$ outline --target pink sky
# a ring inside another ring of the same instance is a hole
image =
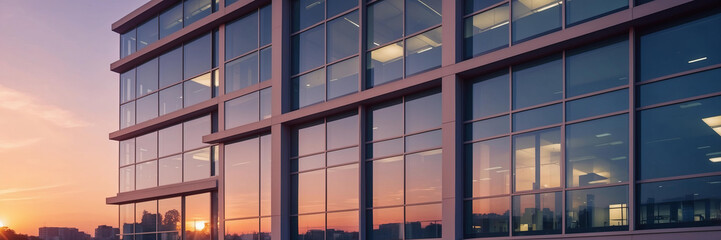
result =
[[[42,226],[75,227],[92,235],[97,226],[103,224],[117,226],[117,207],[105,205],[105,198],[117,193],[117,143],[108,139],[108,133],[117,129],[118,95],[118,75],[109,70],[109,64],[118,59],[118,35],[109,29],[112,23],[146,2],[148,0],[76,0],[70,1],[22,0],[2,2],[0,9],[0,222],[21,233],[35,235]]]

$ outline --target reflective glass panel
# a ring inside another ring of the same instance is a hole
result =
[[[149,160],[157,158],[158,154],[157,149],[158,151],[157,138],[157,132],[153,132],[136,138],[136,147],[135,151],[136,155],[136,162],[140,162]]]
[[[272,48],[268,47],[263,49],[260,52],[260,68],[259,77],[261,82],[263,81],[270,80],[272,77]]]
[[[353,148],[348,148],[340,150],[329,152],[328,152],[326,157],[327,159],[327,165],[330,166],[353,162],[357,162],[359,157],[358,147],[351,147]]]
[[[158,92],[141,98],[136,101],[136,122],[141,123],[154,118],[158,117]]]
[[[465,140],[467,141],[495,136],[508,133],[510,132],[510,126],[509,115],[499,117],[480,121],[465,125]]]
[[[355,7],[359,4],[357,0],[329,0],[327,4],[327,17],[331,17]]]
[[[184,3],[184,25],[187,26],[209,15],[212,11],[211,4],[211,0],[184,0],[183,5]]]
[[[554,31],[561,29],[561,16],[562,2],[557,0],[512,0],[511,4],[512,8],[512,28],[513,42],[515,43],[539,36]]]
[[[367,131],[368,135],[368,140],[379,140],[403,135],[403,104],[398,100],[397,102],[389,102],[383,105],[376,106],[371,108],[367,115],[368,116],[368,120],[370,131]]]
[[[370,144],[366,144],[366,158],[370,159],[401,154],[404,152],[404,138],[397,138],[395,139],[377,142]]]
[[[292,143],[291,145],[295,148],[292,152],[291,156],[300,156],[324,151],[326,146],[325,141],[325,124],[313,123],[306,126],[301,127],[293,131],[292,138]]]
[[[211,240],[211,198],[210,193],[202,193],[204,194],[193,195],[185,197],[185,230],[184,239],[189,240]]]
[[[327,168],[327,211],[343,210],[348,209],[358,209],[359,205],[359,167],[357,163],[349,165],[331,168]]]
[[[173,50],[162,55],[158,58],[159,66],[159,87],[163,88],[183,80],[182,61],[183,61],[182,54],[182,48],[177,48]]]
[[[213,79],[218,79],[218,70],[216,70],[211,73],[208,73],[194,78],[183,83],[184,89],[184,106],[188,107],[202,102],[211,98],[212,92],[211,86],[214,81]]]
[[[225,92],[228,93],[256,84],[259,80],[258,63],[258,53],[253,53],[232,61],[226,64],[225,73],[225,84],[226,88]]]
[[[534,109],[516,113],[513,114],[513,131],[518,131],[530,129],[553,124],[561,123],[563,119],[563,113],[562,104],[556,104],[554,105],[548,106]]]
[[[264,46],[271,43],[272,31],[272,9],[271,5],[269,5],[264,7],[259,10],[260,17],[259,29],[260,27],[260,46]]]
[[[154,17],[137,27],[137,50],[140,50],[153,43],[158,40],[158,18]]]
[[[721,192],[718,190],[721,183],[721,177],[717,176],[641,184],[638,187],[639,196],[639,205],[637,215],[637,225],[639,229],[651,229],[685,227],[718,226],[721,224]]]
[[[292,227],[297,229],[297,236],[294,236],[293,240],[324,240],[325,234],[325,214],[321,214],[305,215],[298,216],[292,218],[297,218],[296,222],[294,223]]]
[[[272,105],[272,87],[268,87],[270,88],[266,88],[259,91],[260,99],[260,111],[259,116],[261,121],[262,120],[267,119],[271,117]]]
[[[198,75],[211,69],[212,61],[212,39],[211,34],[207,34],[190,42],[184,45],[184,62],[183,60],[184,79],[194,77]]]
[[[485,237],[508,236],[509,230],[509,226],[510,204],[509,197],[500,197],[498,198],[494,198],[478,199],[465,202],[464,215],[464,238]]]
[[[366,71],[367,75],[367,84],[369,88],[389,82],[403,78],[403,57],[404,51],[403,46],[403,42],[397,42],[372,51],[373,52],[368,53],[367,60],[367,67]],[[397,0],[390,0],[393,1]]]
[[[465,19],[464,26],[464,54],[465,58],[469,58],[501,48],[507,47],[509,43],[509,7],[507,3],[498,7],[486,11]]]
[[[136,68],[137,90],[137,96],[139,97],[145,95],[158,89],[158,63],[157,58],[155,58],[145,63],[144,63]]]
[[[413,133],[434,128],[440,127],[442,120],[442,102],[440,90],[434,90],[429,92],[406,97],[405,110],[405,133]]]
[[[566,120],[571,121],[595,116],[610,113],[621,111],[628,110],[629,99],[628,90],[626,89],[621,90],[576,100],[567,102],[566,105]]]
[[[439,149],[430,151],[407,155],[405,158],[406,162],[405,167],[405,203],[408,204],[441,201],[442,185],[442,150]],[[397,175],[402,172],[396,172]]]
[[[397,240],[403,239],[404,209],[403,207],[399,207],[395,208],[390,208],[374,209],[369,212],[370,216],[367,217],[372,223],[372,239]]]
[[[439,27],[416,36],[406,39],[405,54],[406,58],[405,63],[405,74],[408,76],[428,70],[439,67],[441,66],[442,38],[442,28]],[[412,1],[420,1],[418,0],[409,0]]]
[[[325,161],[325,154],[320,154],[303,157],[296,159],[291,159],[291,172],[304,171],[308,170],[321,168],[326,166]]]
[[[120,102],[122,103],[126,102],[135,98],[135,75],[136,73],[135,68],[124,73],[120,74]]]
[[[342,212],[328,213],[326,223],[327,221],[327,229],[326,240],[359,240],[359,234],[358,211],[350,211],[348,212]],[[330,1],[333,2],[342,2],[340,1]],[[341,1],[345,2],[346,0]]]
[[[297,206],[297,213],[301,213],[322,212],[326,210],[326,186],[325,188],[326,177],[325,170],[317,170],[317,171],[301,173],[293,176],[296,177],[297,175],[296,184],[293,184],[293,188],[296,188]]]
[[[571,97],[593,92],[613,87],[629,84],[629,45],[627,37],[620,41],[616,40],[609,43],[604,42],[602,45],[591,45],[593,46],[572,50],[567,52],[565,61],[566,65],[566,97]],[[606,2],[604,1],[590,1],[593,2]]]
[[[182,176],[183,172],[182,168],[183,166],[182,159],[182,155],[175,155],[159,159],[158,164],[159,169],[158,174],[159,186],[171,184],[178,183],[182,182]]]
[[[183,105],[183,89],[181,85],[175,85],[175,86],[161,90],[159,94],[159,115],[163,115],[182,109]]]
[[[372,194],[368,198],[370,201],[368,205],[373,207],[399,205],[404,203],[404,178],[403,174],[404,170],[404,165],[403,156],[373,161],[368,163],[367,173],[372,175],[367,177],[370,181],[368,192]]]
[[[627,114],[600,119],[566,126],[566,187],[586,186],[590,185],[619,183],[628,181],[629,122]]]
[[[120,155],[119,160],[119,166],[124,166],[130,164],[135,163],[135,139],[131,139],[120,141],[119,154]]]
[[[628,8],[628,0],[569,0],[566,3],[566,25],[573,25],[597,18],[608,14]]]
[[[180,197],[176,197],[174,198],[162,199],[158,200],[158,231],[181,231],[182,217],[182,206]],[[180,239],[176,235],[175,238],[161,238],[162,240],[169,239]]]
[[[159,19],[159,27],[160,29],[159,34],[161,39],[183,28],[183,7],[181,3],[179,3],[160,14]]]
[[[120,106],[120,129],[122,129],[136,124],[135,117],[135,102],[130,102]]]
[[[442,237],[442,204],[433,204],[431,205],[423,205],[407,206],[405,211],[405,239],[417,239],[440,238]]]
[[[194,150],[196,151],[187,152],[183,154],[183,178],[184,182],[202,179],[207,178],[211,176],[211,166],[212,156],[210,148],[203,148],[205,149]]]
[[[560,187],[561,174],[560,170],[561,150],[561,136],[559,128],[555,128],[517,135],[513,137],[513,157],[515,192],[522,191]]]
[[[228,129],[254,122],[257,122],[259,119],[259,95],[257,91],[252,93],[248,94],[225,102],[225,129]]]
[[[136,212],[135,221],[136,219],[135,233],[155,232],[157,228],[158,212],[157,205],[157,201],[149,201],[143,202],[136,203]]]
[[[135,52],[136,52],[136,29],[132,29],[132,30],[120,35],[120,58],[123,58]]]
[[[320,69],[292,79],[293,83],[293,109],[299,109],[316,103],[323,102],[325,99],[326,84],[325,79],[325,68]]]
[[[612,187],[588,189],[571,191],[566,191],[566,232],[587,232],[610,231],[624,231],[628,230],[628,185]]]
[[[440,24],[442,19],[442,0],[406,0],[405,12],[405,30],[406,36]]]
[[[409,136],[405,138],[405,152],[413,152],[423,150],[427,150],[433,148],[440,148],[442,144],[442,130],[435,130],[433,131],[427,132],[419,134]]]
[[[125,192],[135,190],[135,176],[134,172],[136,166],[133,165],[119,169],[119,192]]]
[[[127,204],[119,205],[119,217],[120,233],[122,234],[133,233],[134,231],[134,226],[135,220],[134,218],[135,214],[134,205],[136,204],[131,203]]]
[[[291,9],[292,13],[292,32],[295,32],[301,30],[321,21],[325,18],[325,0],[293,0]]]
[[[359,41],[359,37],[358,33],[360,28],[359,23],[359,15],[357,11],[345,15],[328,22],[327,25],[327,55],[326,62],[332,62],[358,53]],[[329,1],[331,2],[354,2],[352,1],[336,1]]]
[[[464,14],[469,14],[489,7],[493,5],[503,1],[504,0],[465,0],[463,1],[464,9]]]
[[[186,151],[208,145],[202,142],[202,137],[211,133],[211,116],[206,116],[185,122],[183,125],[184,132],[183,139],[183,149]]]
[[[563,96],[563,79],[562,62],[560,56],[548,58],[528,63],[513,67],[513,109],[519,109],[536,105],[543,103],[561,99]]]
[[[292,64],[292,74],[296,74],[304,72],[323,65],[325,61],[323,50],[325,46],[325,40],[324,27],[322,25],[303,32],[292,37],[291,42],[292,46],[292,56],[291,60]]]
[[[136,190],[144,189],[158,186],[157,185],[158,179],[158,170],[157,161],[152,161],[148,162],[141,163],[136,165]]]
[[[383,0],[368,6],[367,19],[368,28],[367,33],[367,48],[371,49],[389,42],[393,41],[402,37],[404,32],[403,29],[403,15],[404,4],[403,0]],[[402,45],[398,54],[402,56]]]
[[[258,48],[258,24],[258,13],[254,12],[228,24],[226,24],[225,31],[225,42],[226,46],[225,51],[225,60],[229,60],[236,57]]]
[[[332,65],[327,67],[327,98],[328,100],[353,93],[358,92],[359,67],[358,56]]]
[[[225,219],[250,217],[259,216],[259,205],[260,167],[259,138],[253,138],[243,141],[225,145]]]
[[[513,205],[513,235],[525,235],[548,234],[557,234],[561,233],[562,218],[561,197],[561,192],[547,193],[515,196],[512,197]]]
[[[247,219],[228,221],[225,222],[225,235],[224,239],[229,240],[259,240],[259,225],[260,227],[259,219],[254,218],[252,219]]]
[[[509,77],[506,71],[502,71],[491,76],[474,79],[467,88],[466,93],[466,101],[464,102],[466,115],[466,120],[470,120],[489,116],[510,111],[509,82]]]
[[[265,135],[260,137],[260,182],[261,180],[260,189],[260,199],[261,207],[260,212],[261,216],[267,216],[271,215],[271,147],[271,135]],[[269,217],[268,219],[268,230],[266,233],[270,232],[270,228]],[[263,228],[263,220],[261,220],[261,231]],[[270,236],[268,235],[264,240],[270,240]]]
[[[336,149],[342,147],[352,146],[358,144],[359,124],[358,115],[354,114],[349,116],[342,116],[336,119],[329,118],[327,124],[327,150]]]
[[[708,94],[721,91],[721,68],[710,70],[682,76],[648,84],[640,85],[638,93],[638,102],[640,106],[646,106],[701,95]]]
[[[465,169],[466,183],[471,183],[466,185],[466,197],[477,197],[498,195],[510,193],[510,158],[511,158],[509,137],[496,139],[474,143],[470,145],[466,145],[466,164]]]

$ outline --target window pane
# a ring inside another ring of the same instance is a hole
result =
[[[403,78],[403,55],[404,51],[403,46],[403,42],[399,42],[371,51],[373,52],[368,53],[367,60],[368,62],[366,71],[367,75],[367,87],[369,88]]]
[[[654,32],[642,35],[639,40],[640,52],[639,61],[640,63],[639,80],[643,81],[671,74],[712,65],[719,63],[721,58],[721,45],[717,44],[721,39],[721,31],[718,27],[721,23],[721,14],[717,14],[664,29]]]
[[[119,192],[125,192],[135,190],[135,176],[134,172],[136,166],[132,165],[131,166],[120,168],[119,177]]]
[[[369,159],[377,158],[395,155],[402,154],[404,151],[404,139],[402,138],[395,139],[367,144],[366,147],[366,158]]]
[[[153,18],[140,25],[137,29],[137,50],[140,50],[158,40],[158,18]]]
[[[563,118],[562,108],[562,104],[557,104],[549,106],[534,109],[513,114],[513,131],[518,131],[530,129],[543,126],[561,123]]]
[[[293,83],[293,97],[294,101],[293,105],[293,109],[298,109],[317,103],[325,101],[325,69],[320,69],[292,79]]]
[[[228,6],[238,1],[239,0],[225,0],[225,6]]]
[[[158,94],[156,93],[144,97],[137,100],[136,111],[136,121],[139,123],[158,117]]]
[[[259,205],[260,167],[259,138],[253,138],[239,142],[225,145],[225,219],[250,217],[259,216]]]
[[[429,92],[406,97],[405,110],[405,133],[413,133],[434,128],[437,128],[441,126],[442,118],[442,102],[440,90],[434,90]]]
[[[135,221],[134,216],[134,208],[135,204],[131,203],[127,204],[119,205],[119,218],[120,232],[121,234],[134,233],[134,225]]]
[[[369,203],[369,207],[374,207],[398,205],[404,203],[404,178],[403,174],[404,170],[404,165],[403,156],[373,161],[368,163],[367,167],[368,167],[367,173],[372,175],[367,178],[370,182],[368,192],[372,195],[368,197]]]
[[[177,155],[168,157],[159,160],[159,186],[183,182],[182,181],[182,172],[183,174],[182,167],[182,155]]]
[[[291,155],[294,156],[300,156],[324,151],[326,146],[325,141],[325,125],[317,123],[313,123],[299,128],[293,131],[292,136],[292,144],[293,148]]]
[[[499,117],[481,121],[474,122],[470,124],[465,124],[465,140],[467,141],[495,136],[508,133],[510,132],[510,126],[509,115]]]
[[[258,48],[258,13],[254,12],[228,24],[226,24],[225,33],[225,42],[226,46],[225,53],[225,60],[229,60],[236,57]]]
[[[325,154],[322,153],[320,154],[310,156],[302,157],[298,159],[291,159],[291,172],[304,171],[321,168],[326,166],[325,159]]]
[[[271,117],[272,107],[272,87],[268,87],[270,88],[266,88],[259,91],[260,93],[260,120],[262,120],[267,119]]]
[[[136,138],[136,162],[140,162],[150,160],[158,157],[157,152],[158,147],[157,142],[157,132],[153,132]]]
[[[566,228],[567,232],[587,232],[610,231],[624,231],[628,230],[628,186],[618,186],[616,187],[600,188],[570,191],[566,192]]]
[[[566,62],[566,79],[567,97],[571,97],[593,92],[609,88],[629,84],[629,42],[625,40],[606,43],[601,46],[593,45],[589,47],[567,51]]]
[[[608,14],[628,8],[628,0],[623,0],[568,0],[566,3],[566,24],[571,25],[594,19]]]
[[[136,72],[134,68],[120,75],[120,102],[122,103],[126,102],[135,98],[135,76]]]
[[[259,219],[254,218],[252,219],[248,219],[228,221],[225,222],[225,239],[232,240],[259,240],[259,227],[260,229]]]
[[[185,197],[185,230],[184,239],[189,240],[211,240],[211,198],[210,193],[202,193],[204,194],[193,195]]]
[[[492,75],[493,76],[475,79],[467,89],[467,97],[464,104],[466,105],[466,120],[470,120],[489,116],[510,111],[509,82],[509,78],[507,71],[503,71]]]
[[[442,237],[442,204],[433,204],[431,205],[424,205],[408,206],[406,207],[405,226],[405,239],[417,239],[438,238]]]
[[[358,147],[351,147],[353,148],[348,148],[327,153],[327,165],[330,166],[353,162],[357,162],[359,157]]]
[[[198,148],[204,146],[208,145],[202,142],[202,137],[211,133],[211,116],[206,116],[185,122],[183,127],[184,131],[183,142],[183,149],[186,151]]]
[[[327,229],[326,240],[359,240],[359,226],[358,219],[359,221],[358,211],[352,211],[346,212],[327,213]],[[329,3],[336,2],[346,2],[346,0],[340,1],[332,1]]]
[[[561,29],[561,2],[556,0],[534,0],[530,1],[520,0],[513,0],[512,3],[512,22],[513,42],[515,43],[535,37],[557,30]]]
[[[218,79],[218,69],[212,73],[205,74],[184,82],[184,106],[188,107],[199,103],[209,99],[212,97],[211,83],[213,82],[213,78]]]
[[[406,36],[431,27],[441,24],[442,14],[442,0],[406,0],[405,29]]]
[[[293,0],[292,3],[292,33],[308,27],[323,20],[325,17],[325,0]]]
[[[182,109],[183,103],[182,104],[183,98],[183,94],[182,90],[183,90],[181,85],[176,85],[166,89],[161,90],[159,94],[159,115],[163,115]]]
[[[270,47],[263,49],[260,52],[260,68],[259,77],[261,82],[263,81],[270,80],[272,77],[272,49],[273,48]]]
[[[403,239],[404,207],[398,207],[394,208],[374,209],[368,212],[372,215],[367,218],[372,221],[372,239],[395,240],[399,240]]]
[[[715,97],[642,111],[638,116],[638,138],[640,171],[639,175],[640,179],[649,179],[721,171],[721,120],[721,97]]]
[[[327,67],[327,80],[328,84],[327,95],[328,100],[353,93],[358,92],[359,67],[358,56],[329,66]]]
[[[621,111],[628,110],[629,99],[628,90],[626,89],[621,90],[576,100],[567,102],[566,105],[566,120],[571,121],[595,116],[610,113]]]
[[[119,154],[120,155],[119,162],[119,166],[124,166],[130,164],[135,163],[135,139],[131,139],[120,141]]]
[[[465,19],[464,26],[464,54],[465,58],[469,58],[501,48],[509,46],[509,25],[509,7],[507,3],[498,7],[486,11]]]
[[[294,236],[293,240],[324,240],[325,232],[325,214],[315,214],[313,215],[303,215],[291,218],[297,218],[296,222],[292,228],[297,228],[297,236]]]
[[[561,192],[546,193],[527,195],[513,196],[513,235],[557,234],[561,233],[561,220],[562,216],[561,199]]]
[[[242,89],[255,84],[258,83],[258,53],[254,53],[233,61],[226,64],[225,73],[225,85],[226,83],[225,92],[228,93]]]
[[[359,1],[355,0],[330,0],[327,4],[327,17],[331,17],[351,9],[357,7]]]
[[[159,215],[158,219],[159,231],[181,231],[181,222],[182,212],[181,197],[171,198],[158,200],[158,207]],[[175,238],[167,238],[168,239],[178,239],[177,235]],[[165,240],[166,238],[161,238]]]
[[[561,178],[560,170],[561,150],[561,137],[559,128],[539,131],[513,136],[513,160],[515,184],[515,192],[523,191],[559,187]]]
[[[405,152],[412,152],[434,148],[440,148],[442,144],[442,130],[435,130],[433,131],[427,132],[419,134],[409,136],[405,138]]]
[[[179,3],[174,6],[168,10],[160,14],[159,18],[160,34],[161,39],[183,28],[183,8],[182,4]]]
[[[406,193],[405,200],[406,204],[420,203],[441,201],[442,185],[442,150],[441,149],[413,154],[406,156],[405,177],[405,185]],[[396,172],[397,175],[402,172]]]
[[[721,68],[710,70],[687,75],[639,86],[638,98],[640,106],[646,106],[695,96],[707,94],[721,91],[721,81],[717,81],[721,78]]]
[[[120,35],[120,47],[121,51],[120,58],[123,58],[135,52],[136,52],[136,29],[132,29],[132,30]]]
[[[198,75],[211,69],[212,61],[212,38],[210,33],[196,39],[191,42],[184,45],[184,79],[194,77]]]
[[[342,116],[342,118],[334,119],[329,119],[327,123],[327,150],[335,149],[343,147],[358,145],[359,124],[358,115],[354,113],[350,116]]]
[[[296,74],[304,72],[320,66],[325,62],[324,54],[322,50],[325,46],[324,26],[322,25],[306,31],[292,37],[292,74]]]
[[[370,49],[398,39],[403,36],[403,13],[404,5],[403,0],[383,0],[367,7],[367,22],[368,26],[367,35],[367,48]],[[402,47],[400,52],[399,55],[402,55]]]
[[[212,156],[210,147],[189,152],[184,153],[183,159],[184,163],[183,172],[184,172],[183,177],[185,182],[207,178],[211,176],[211,166]]]
[[[120,129],[122,129],[130,126],[135,125],[136,120],[135,117],[135,102],[130,102],[120,106]]]
[[[159,77],[160,89],[183,80],[182,71],[182,48],[177,48],[160,56],[158,61],[159,63]]]
[[[157,228],[156,227],[158,215],[157,201],[149,201],[145,202],[136,203],[136,215],[135,217],[136,221],[135,232],[138,233],[155,232]]]
[[[560,56],[557,56],[517,66],[513,68],[513,109],[519,109],[536,105],[543,103],[561,99],[563,96],[563,79],[562,62]]]
[[[257,122],[259,119],[259,92],[254,92],[225,102],[225,129],[228,129],[254,122]]]
[[[265,135],[260,137],[260,182],[261,180],[260,189],[260,199],[261,207],[260,212],[261,216],[267,216],[271,215],[271,158],[271,135]],[[263,225],[261,225],[261,230],[263,229]],[[270,240],[268,235],[268,239],[263,240]]]
[[[344,16],[340,17],[328,22],[327,29],[327,62],[332,62],[358,53],[359,41],[359,37],[358,33],[359,29],[359,15],[357,10]],[[338,0],[329,2],[354,2],[352,1],[336,1]]]
[[[368,121],[371,125],[367,135],[368,140],[379,140],[403,135],[403,104],[398,100],[397,102],[389,102],[383,105],[372,107],[368,113]]]
[[[260,29],[260,46],[264,46],[271,43],[272,31],[272,9],[270,5],[264,7],[259,10],[260,17],[260,21],[259,25]]]
[[[158,89],[158,62],[156,58],[137,67],[137,95],[139,97],[145,95]]]
[[[567,187],[586,186],[600,184],[610,184],[628,181],[628,151],[629,147],[628,132],[628,115],[620,115],[571,125],[567,126],[566,133]]]
[[[441,66],[442,32],[442,28],[439,27],[416,36],[406,39],[406,48],[405,52],[406,58],[406,76],[408,76]],[[410,0],[414,2],[418,0]]]
[[[297,182],[291,186],[296,189],[297,205],[297,213],[301,213],[322,212],[326,210],[326,193],[325,182],[326,177],[325,170],[317,170],[319,171],[308,172],[297,174],[299,175],[294,175],[294,179],[297,176]]]
[[[508,236],[509,228],[509,222],[510,206],[508,197],[500,197],[498,198],[494,198],[478,199],[465,202],[464,215],[464,238],[485,237]]]
[[[158,176],[157,161],[151,161],[149,162],[141,163],[136,165],[136,190],[144,189],[158,186],[157,185],[158,180],[157,178]]]
[[[502,138],[479,142],[470,145],[466,145],[466,164],[465,169],[466,175],[466,197],[477,197],[498,195],[510,193],[510,142],[509,137]]]
[[[639,186],[639,198],[640,204],[638,210],[638,227],[641,229],[651,229],[685,227],[718,226],[721,221],[721,192],[718,191],[718,184],[721,183],[721,177],[717,176],[641,184]]]
[[[353,164],[351,165],[342,166],[327,169],[327,211],[343,210],[348,209],[359,209],[359,169],[358,164]]]
[[[211,0],[184,0],[184,14],[185,18],[184,25],[187,26],[211,14],[212,9],[211,6]]]

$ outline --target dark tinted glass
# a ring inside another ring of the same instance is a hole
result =
[[[510,161],[511,163],[510,141],[509,137],[502,138],[479,142],[465,146],[465,173],[467,186],[465,192],[467,197],[476,197],[500,195],[510,193]]]
[[[503,1],[504,0],[464,0],[464,14],[469,14],[479,10],[481,10]]]
[[[403,46],[403,42],[397,42],[375,50],[367,54],[367,67],[366,71],[367,77],[367,87],[369,88],[403,78],[403,55],[404,51]]]
[[[498,198],[494,198],[478,199],[465,202],[464,215],[464,236],[467,238],[483,237],[508,236],[509,232],[509,226],[510,204],[509,197],[500,197]]]
[[[405,133],[415,133],[421,131],[439,127],[441,126],[442,118],[442,102],[440,90],[434,90],[434,91],[406,97],[405,110]]]
[[[230,129],[239,126],[258,121],[259,119],[259,96],[258,92],[254,92],[225,102],[225,129]]]
[[[153,18],[137,27],[137,50],[140,50],[158,40],[158,18]]]
[[[407,39],[405,47],[406,64],[405,69],[407,76],[428,70],[439,67],[441,66],[442,36],[442,28],[440,27]]]
[[[510,125],[509,116],[504,116],[471,123],[465,125],[465,131],[464,135],[466,141],[485,138],[499,135],[511,132],[510,131]]]
[[[640,55],[639,58],[640,63],[639,80],[643,81],[679,72],[717,64],[721,62],[721,45],[717,44],[721,41],[721,28],[717,27],[721,24],[721,14],[717,13],[714,15],[657,31],[642,35],[639,40]]]
[[[499,74],[495,74],[489,77],[476,78],[467,88],[466,93],[466,100],[464,104],[466,108],[466,120],[475,119],[510,111],[509,82],[509,77],[506,71]]]
[[[425,205],[407,206],[405,212],[405,239],[417,239],[440,238],[442,237],[442,204],[433,204],[431,205]]]
[[[159,156],[166,156],[182,152],[182,126],[183,125],[179,124],[174,126],[162,129],[158,133],[158,140],[159,144],[158,148]]]
[[[560,56],[544,59],[513,67],[513,109],[519,109],[555,100],[560,100],[563,96],[563,77],[562,62]]]
[[[211,116],[205,116],[183,123],[183,147],[185,151],[191,150],[197,148],[208,145],[202,142],[202,137],[211,133]]]
[[[240,58],[226,64],[225,73],[225,92],[229,93],[258,83],[258,53],[253,53]]]
[[[183,165],[182,160],[182,155],[177,155],[159,159],[158,164],[159,169],[158,174],[159,186],[183,182],[182,181],[182,176],[183,172],[182,169]]]
[[[136,52],[136,29],[132,29],[132,30],[120,35],[120,58],[123,58],[135,52]]]
[[[464,26],[464,57],[469,58],[494,50],[508,46],[509,42],[509,25],[509,7],[507,3],[498,7],[486,11],[465,19]]]
[[[135,233],[155,232],[157,228],[158,212],[157,205],[157,201],[149,201],[145,202],[136,203],[136,214],[135,218],[136,224],[135,229]]]
[[[359,41],[359,37],[358,33],[360,29],[358,11],[355,11],[335,19],[327,23],[327,55],[326,62],[332,62],[358,53]]]
[[[406,35],[412,34],[425,29],[441,24],[442,14],[442,0],[406,0],[405,10],[406,8],[405,19],[405,31]]]
[[[640,169],[639,174],[640,179],[647,179],[713,172],[721,171],[721,165],[717,162],[721,161],[721,97],[715,97],[641,111],[638,117],[638,149]]]
[[[193,23],[209,15],[212,11],[211,4],[211,0],[184,0],[184,18],[185,18],[184,22],[184,26],[188,26]]]
[[[684,227],[715,226],[721,225],[721,214],[718,213],[721,209],[721,191],[718,191],[721,181],[721,177],[717,176],[698,178],[642,184],[638,185],[639,197],[639,205],[637,215],[637,225],[639,229],[671,228]]]
[[[325,69],[320,69],[292,79],[293,89],[293,109],[298,109],[317,103],[325,101]]]
[[[590,20],[624,9],[628,8],[628,0],[568,0],[566,3],[566,25],[573,25]]]
[[[182,90],[183,90],[181,85],[176,85],[166,89],[161,90],[159,94],[159,115],[164,115],[178,110],[183,107],[183,94]]]
[[[259,38],[260,42],[260,46],[264,46],[271,43],[272,31],[272,9],[271,5],[269,5],[264,7],[259,10],[260,18],[259,29],[260,27],[260,36]]]
[[[367,131],[368,135],[368,140],[378,140],[403,135],[403,104],[399,101],[397,102],[390,102],[384,105],[376,106],[371,109],[368,114],[368,120],[370,131]]]
[[[139,123],[158,117],[158,92],[144,97],[137,100],[136,105],[136,121]]]
[[[272,49],[273,48],[270,47],[263,49],[260,52],[260,68],[259,77],[261,82],[263,81],[270,80],[272,77]]]
[[[560,187],[561,173],[560,163],[561,159],[561,134],[559,128],[555,128],[513,136],[513,162],[515,182],[515,192],[549,188]]]
[[[328,213],[326,223],[327,221],[327,229],[326,240],[359,240],[359,234],[358,211],[350,211],[348,212],[342,212]]]
[[[137,91],[137,97],[145,95],[158,89],[158,62],[156,58],[141,65],[136,69]]]
[[[212,91],[211,86],[215,81],[212,79],[218,79],[218,70],[216,70],[212,73],[208,73],[194,78],[183,83],[184,87],[184,95],[183,99],[185,107],[191,106],[209,99],[212,97]]]
[[[184,45],[184,77],[185,79],[196,76],[206,71],[211,69],[212,59],[212,39],[211,34],[208,34]]]
[[[154,187],[156,187],[158,179],[157,180],[158,174],[157,176],[158,170],[157,161],[152,161],[148,162],[141,163],[136,165],[136,190],[144,189]]]
[[[260,175],[259,177],[260,167],[259,138],[252,138],[240,142],[229,144],[225,146],[225,208],[225,215],[227,219],[249,217],[259,216],[259,193]]]
[[[321,123],[310,123],[312,124],[295,129],[292,133],[292,141],[291,145],[294,149],[291,150],[291,156],[301,156],[309,154],[321,152],[325,150],[326,143],[325,142],[326,137],[325,129],[325,125]]]
[[[368,27],[367,34],[367,48],[371,49],[400,38],[403,36],[403,15],[404,4],[403,0],[385,0],[373,4],[368,7],[367,20]]]
[[[359,67],[358,56],[350,59],[328,66],[327,71],[327,96],[328,100],[359,91],[358,90],[358,79]]]
[[[512,197],[513,205],[513,235],[557,234],[561,233],[562,222],[561,221],[562,216],[561,199],[561,192],[555,192],[553,193],[546,193],[515,196]]]
[[[324,48],[325,45],[324,26],[319,26],[301,33],[292,37],[292,73],[295,74],[307,71],[316,67],[323,65],[324,61],[323,51],[318,51]]]
[[[442,130],[436,130],[434,131],[426,132],[409,136],[405,138],[405,152],[413,152],[417,151],[430,149],[435,148],[440,148],[442,143]]]
[[[589,189],[570,191],[566,191],[566,231],[570,233],[581,232],[615,231],[620,230],[624,231],[628,229],[628,186],[623,186]]]
[[[161,39],[183,28],[183,5],[179,3],[159,15],[159,36]]]
[[[126,102],[135,98],[135,73],[136,73],[135,69],[132,69],[120,75],[120,102],[122,103]]]
[[[295,32],[308,27],[323,20],[325,17],[325,0],[292,0],[292,32]]]
[[[612,184],[628,181],[628,177],[629,123],[627,115],[615,116],[566,126],[566,183],[567,187],[572,187],[602,184]]]
[[[566,57],[566,87],[567,93],[566,97],[570,97],[618,86],[629,84],[629,53],[629,47],[628,40],[624,40],[610,43],[605,43],[601,46],[596,46],[568,51]]]
[[[197,150],[193,151],[184,153],[183,158],[183,181],[185,182],[207,178],[211,176],[211,166],[212,156],[210,148],[204,148]]]
[[[543,107],[513,114],[513,131],[520,131],[554,124],[561,123],[563,118],[562,113],[562,104],[557,104],[549,106]]]
[[[357,0],[329,0],[327,3],[327,17],[331,17],[355,7],[359,4]]]
[[[571,121],[595,116],[610,113],[621,111],[628,110],[629,98],[627,89],[617,91],[571,101],[566,103],[566,120]]]
[[[327,169],[327,211],[343,210],[348,209],[358,209],[359,205],[359,168],[358,164],[354,164],[350,165],[342,166]]]
[[[328,150],[344,147],[357,145],[359,140],[358,141],[359,129],[359,123],[358,116],[354,114],[350,116],[345,116],[341,118],[337,119],[328,119],[327,126],[326,125],[327,133],[327,148]]]
[[[181,231],[182,204],[180,196],[175,198],[171,198],[158,200],[158,231]],[[165,240],[176,239],[180,239],[176,234],[175,238],[160,238]]]
[[[678,77],[648,84],[640,85],[638,94],[639,106],[646,106],[690,97],[712,93],[721,91],[721,69],[715,69]]]
[[[372,224],[372,228],[371,233],[372,239],[397,240],[403,239],[404,209],[403,207],[398,207],[396,208],[370,209],[368,218]]]
[[[122,129],[131,126],[135,124],[135,102],[130,102],[120,106],[120,129]]]
[[[228,6],[238,1],[239,0],[225,0],[225,6]]]
[[[408,204],[434,202],[442,201],[441,192],[442,194],[442,150],[438,149],[409,155],[405,156],[405,203]],[[395,174],[401,174],[400,171]]]
[[[402,156],[368,162],[368,170],[367,171],[370,189],[368,189],[369,196],[368,198],[369,202],[368,203],[369,207],[374,207],[398,205],[404,203],[404,161]]]
[[[562,7],[561,2],[554,0],[540,0],[534,1],[516,0],[512,0],[512,28],[513,42],[515,43],[530,39],[559,29],[561,28],[561,11]]]
[[[254,12],[226,25],[225,32],[225,42],[226,46],[225,51],[225,61],[236,57],[258,48],[258,24],[258,13]]]
[[[168,86],[183,80],[182,61],[183,61],[181,48],[177,48],[160,56],[159,59],[159,84],[161,88]]]

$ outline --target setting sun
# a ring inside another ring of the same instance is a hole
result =
[[[0,222],[0,228],[5,227],[4,223],[1,221]]]
[[[205,227],[205,222],[203,221],[199,221],[195,223],[195,227],[196,231],[200,231],[204,229]]]

